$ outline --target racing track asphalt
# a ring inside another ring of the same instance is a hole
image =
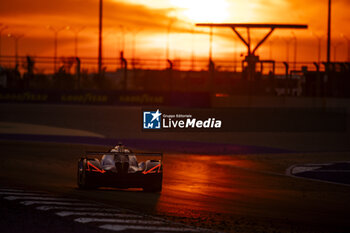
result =
[[[111,138],[119,138],[126,139],[128,143],[135,143],[142,148],[150,141],[157,141],[156,147],[165,141],[173,144],[174,149],[180,140],[188,147],[192,146],[188,141],[194,141],[197,149],[185,151],[197,153],[203,148],[204,142],[226,143],[235,151],[234,155],[220,151],[224,155],[197,155],[185,154],[178,150],[167,151],[164,146],[164,188],[161,194],[144,193],[137,190],[122,190],[108,189],[83,191],[75,189],[76,161],[87,150],[106,150],[105,146],[92,146],[73,144],[61,141],[65,144],[53,143],[57,138],[46,143],[32,142],[21,142],[19,135],[3,135],[0,144],[0,185],[7,187],[14,186],[37,190],[47,191],[86,200],[90,200],[160,216],[178,222],[182,222],[207,228],[235,232],[350,232],[348,217],[350,191],[349,187],[292,178],[284,175],[285,170],[291,165],[299,163],[311,163],[321,158],[316,152],[314,156],[300,154],[284,155],[288,151],[349,151],[349,133],[275,133],[197,133],[181,134],[177,133],[161,134],[140,132],[140,108],[111,107],[2,104],[0,110],[0,122],[7,122],[32,124],[87,131],[105,136],[104,140]],[[265,155],[254,156],[248,153],[269,153],[264,149],[273,147],[280,148],[263,163],[259,163]],[[323,162],[336,159],[335,155],[331,153],[323,157]],[[273,163],[278,164],[278,169],[272,172],[265,169]],[[293,161],[289,166],[279,164],[281,160]],[[231,147],[236,145],[257,145],[255,147]],[[350,154],[346,153],[341,159],[348,160]],[[247,152],[245,157],[240,156],[240,152]],[[17,137],[16,141],[8,141],[12,137]],[[33,135],[22,135],[22,137],[33,137]],[[296,156],[301,161],[295,161]]]
[[[43,190],[85,200],[91,200],[166,218],[175,221],[211,229],[222,230],[230,232],[349,232],[348,211],[350,206],[349,195],[350,188],[346,187],[314,182],[287,177],[282,173],[265,172],[262,165],[250,160],[235,156],[175,154],[164,154],[164,173],[163,190],[160,194],[146,193],[136,189],[130,190],[104,189],[83,191],[76,188],[75,180],[76,176],[76,163],[79,157],[87,150],[105,150],[106,147],[96,146],[44,143],[1,141],[0,146],[1,151],[0,176],[0,186],[14,186],[37,190]]]

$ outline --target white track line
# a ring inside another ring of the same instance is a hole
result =
[[[102,207],[98,208],[94,207],[83,207],[77,208],[73,207],[57,206],[43,205],[45,206],[39,206],[35,208],[38,210],[46,211],[51,210],[59,210],[82,211],[96,211],[111,212],[115,212],[119,213],[120,211],[121,210],[113,209],[104,208]]]
[[[24,192],[24,190],[12,189],[1,188],[0,191],[3,192]]]
[[[48,196],[48,195],[37,193],[33,193],[17,192],[19,193],[15,192],[8,192],[0,191],[0,195],[8,195],[23,196],[36,196],[34,195],[41,196]]]
[[[296,166],[298,167],[294,167],[292,171],[293,174],[301,173],[306,172],[308,172],[321,168],[320,166],[313,166],[315,167],[309,166],[305,166],[307,167],[301,166]]]
[[[68,211],[62,211],[60,212],[56,212],[56,215],[64,217],[67,216],[72,216],[76,215],[85,216],[92,216],[109,217],[123,217],[138,218],[142,218],[142,216],[133,214],[125,214],[107,213],[99,212],[93,213],[95,212],[86,212]]]
[[[316,170],[318,171],[314,170],[311,172],[323,172],[338,173],[349,173],[350,171],[350,170]]]
[[[82,223],[100,222],[111,223],[116,223],[133,224],[137,224],[154,225],[164,225],[167,223],[165,222],[160,221],[144,220],[125,219],[101,218],[78,218],[74,220],[74,221]]]
[[[35,200],[52,201],[80,201],[76,199],[63,198],[51,197],[47,197],[37,196],[39,197],[31,196],[5,196],[4,199],[9,200]]]
[[[111,224],[107,224],[105,225],[101,225],[100,228],[115,231],[136,230],[156,231],[162,231],[189,232],[199,232],[199,230],[191,228],[185,228],[167,227],[148,226],[137,226],[119,225]]]
[[[95,204],[87,203],[83,203],[65,202],[47,201],[22,201],[21,204],[26,205],[57,205],[74,206],[98,206]]]
[[[303,166],[301,165],[292,165],[287,169],[285,173],[287,176],[295,178],[300,179],[311,181],[321,182],[324,183],[346,186],[350,187],[350,185],[348,184],[341,183],[335,182],[324,180],[313,178],[309,178],[301,176],[299,176],[293,173],[294,168],[298,166]],[[317,165],[321,165],[323,164],[319,164]]]

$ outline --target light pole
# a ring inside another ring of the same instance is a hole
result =
[[[2,46],[1,48],[2,44],[2,40],[1,42],[2,36],[2,32],[7,29],[8,29],[8,26],[4,26],[0,28],[0,59],[1,59],[1,52]],[[1,24],[0,24],[1,27],[3,25]],[[0,60],[0,64],[1,64],[1,60]]]
[[[194,44],[195,40],[194,42],[195,38],[195,29],[196,28],[192,27],[191,36],[192,37],[191,40],[192,44],[191,42],[191,71],[195,70],[194,69],[195,63],[194,65],[195,61],[195,53],[194,49],[195,43]]]
[[[124,53],[125,47],[125,27],[123,25],[119,25],[122,35],[120,36],[122,37],[121,40],[121,51],[119,51]]]
[[[273,37],[269,39],[269,60],[272,60],[273,58],[273,47],[276,43],[276,41],[280,38],[277,36],[273,36]]]
[[[330,63],[331,44],[331,0],[328,0],[328,23],[327,40],[327,63]]]
[[[291,34],[292,32],[292,36],[294,41],[294,51],[293,66],[293,70],[296,70],[297,54],[297,38],[294,32],[292,30]]]
[[[175,22],[175,19],[171,19],[169,22],[167,29],[167,37],[166,52],[166,59],[168,62],[169,58],[170,40],[170,32],[172,24]]]
[[[350,62],[350,39],[343,34],[341,36],[344,38],[347,44],[347,62]]]
[[[120,56],[121,44],[120,46],[121,42],[121,37],[117,32],[116,41],[116,61],[118,65],[119,58],[120,60]],[[117,68],[118,70],[118,66],[117,64]]]
[[[211,69],[212,61],[212,51],[213,35],[213,28],[214,27],[210,26],[210,31],[209,35],[210,33],[209,38],[210,36],[209,41],[210,45],[209,46],[209,65]]]
[[[272,60],[272,48],[273,42],[271,38],[269,41],[269,60]]]
[[[98,71],[100,78],[102,75],[102,28],[103,10],[103,1],[101,0],[99,0],[99,33],[98,50]]]
[[[139,28],[131,31],[132,33],[132,38],[133,36],[132,43],[132,66],[134,70],[135,68],[135,62],[136,46],[136,39],[137,33],[138,33],[143,29]]]
[[[318,36],[317,34],[313,33],[312,33],[317,40],[318,44],[317,43],[318,49],[318,64],[320,64],[321,60],[321,50],[322,36]]]
[[[337,55],[336,51],[337,53],[337,48],[341,43],[342,42],[337,42],[332,44],[333,50],[333,62],[336,62],[337,60]]]
[[[116,45],[116,64],[117,68],[116,68],[118,71],[118,61],[120,60],[121,44],[121,35],[120,37],[119,33],[117,29],[116,38],[115,36],[116,42],[115,41]]]
[[[233,56],[234,61],[234,65],[233,70],[235,72],[237,72],[237,67],[238,57],[237,59],[238,55],[238,48],[237,44],[238,44],[235,38],[233,41],[234,45],[234,49],[233,54],[234,58]]]
[[[285,40],[286,46],[286,62],[289,63],[289,52],[290,44],[291,40],[288,38],[283,39]]]
[[[47,29],[51,30],[52,32],[53,30],[54,36],[54,72],[57,72],[57,59],[58,43],[58,33],[63,30],[68,28],[66,27],[55,28],[49,25],[48,27],[47,25]]]
[[[19,64],[18,59],[18,43],[20,39],[24,37],[24,35],[22,34],[20,35],[8,34],[8,38],[9,37],[14,39],[14,44],[15,48],[14,46],[15,50],[14,48],[15,56],[15,60],[16,68],[17,68]]]
[[[85,26],[84,26],[77,28],[67,27],[68,30],[71,30],[74,34],[74,52],[76,59],[78,56],[78,39],[79,33],[85,29]]]

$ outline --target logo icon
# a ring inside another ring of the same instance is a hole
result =
[[[161,127],[161,111],[160,113],[158,108],[157,111],[144,111],[143,114],[143,129],[160,129]]]

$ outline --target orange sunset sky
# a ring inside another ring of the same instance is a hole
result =
[[[135,58],[165,59],[167,40],[167,32],[170,25],[169,44],[170,58],[190,59],[193,53],[197,59],[208,57],[209,43],[208,28],[194,27],[195,23],[211,22],[216,23],[287,23],[308,24],[309,28],[305,30],[276,30],[273,34],[270,41],[260,47],[257,54],[266,59],[272,58],[279,61],[286,60],[286,43],[290,42],[289,61],[293,56],[293,33],[298,39],[298,61],[317,61],[318,41],[317,37],[321,38],[322,45],[321,54],[322,61],[326,59],[327,0],[184,0],[103,0],[104,15],[103,28],[103,53],[104,57],[118,57],[118,51],[122,49],[124,40],[124,49],[126,58],[133,58],[133,41],[135,41],[134,54]],[[2,33],[1,50],[1,55],[14,55],[14,40],[7,34],[24,34],[19,43],[19,55],[53,56],[53,42],[54,32],[47,27],[60,28],[66,28],[58,33],[58,56],[74,56],[74,32],[80,31],[78,35],[79,41],[78,52],[79,56],[97,57],[98,33],[98,0],[1,0],[0,15],[1,27],[8,26]],[[350,38],[350,27],[349,0],[333,0],[333,19],[332,27],[333,49],[331,58],[340,61],[347,61],[347,42],[346,38]],[[247,51],[229,28],[214,28],[213,59],[231,59]],[[253,34],[253,42],[263,36],[264,30],[256,30]]]

